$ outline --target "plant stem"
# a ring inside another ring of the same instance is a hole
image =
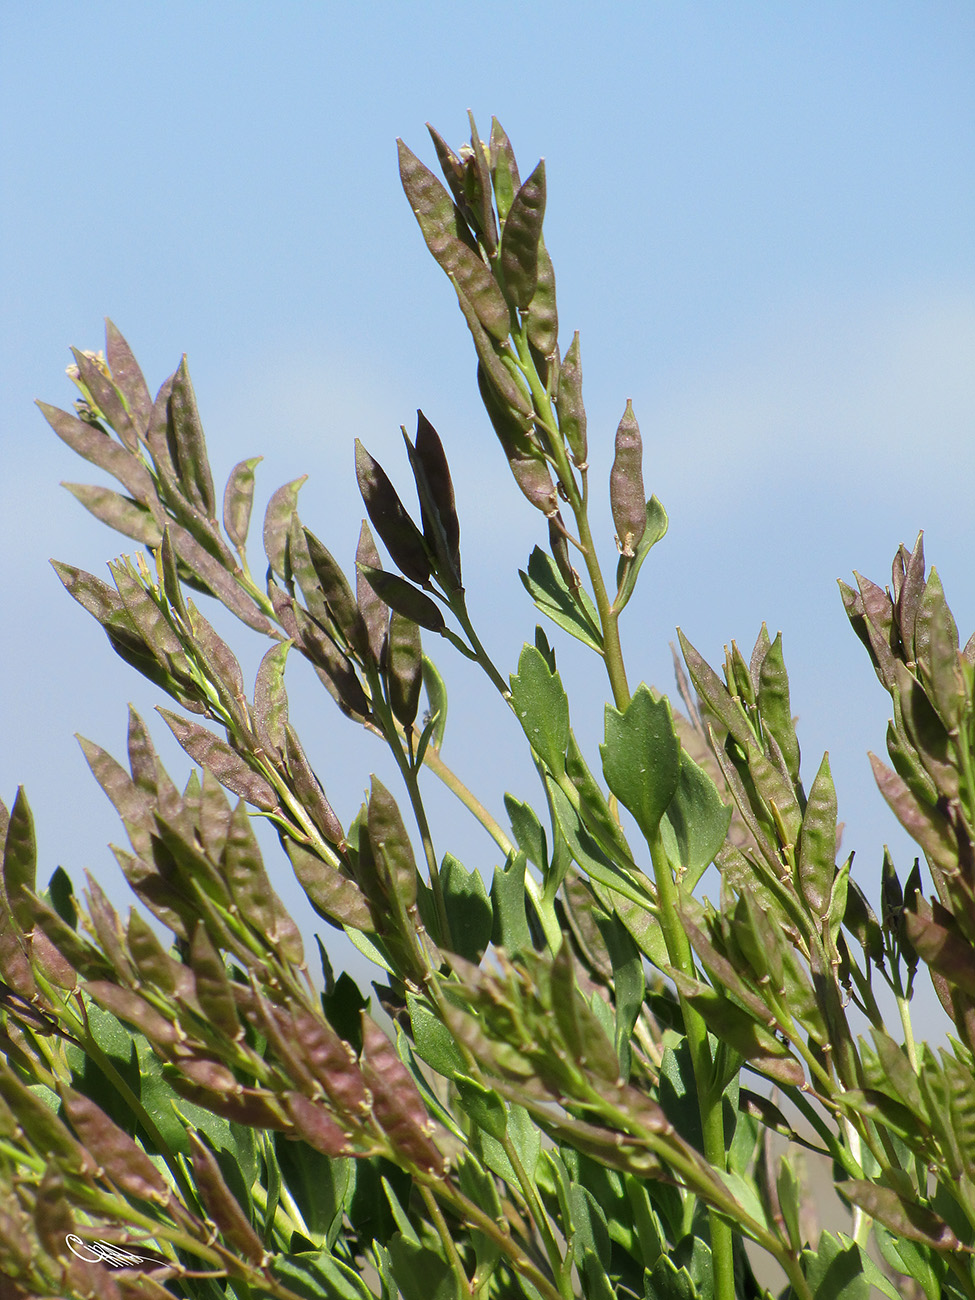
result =
[[[499,849],[506,857],[514,851],[514,846],[499,824],[484,806],[454,772],[443,761],[438,750],[434,750],[431,744],[424,755],[424,765],[450,790],[481,824],[497,845]]]
[[[457,1284],[459,1296],[470,1292],[470,1284],[462,1262],[438,1202],[428,1187],[421,1184],[419,1190],[442,1243]]]
[[[714,1065],[705,1024],[699,1013],[681,995],[680,1000],[688,1046],[691,1054],[702,1124],[705,1157],[716,1170],[725,1171],[727,1156],[724,1134],[722,1099],[714,1078]],[[693,977],[694,969],[690,946],[677,911],[677,889],[659,830],[649,844],[660,906],[660,919],[669,956],[673,966],[689,977]],[[713,1208],[709,1208],[715,1300],[735,1300],[733,1229]]]

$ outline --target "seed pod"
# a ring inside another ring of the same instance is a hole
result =
[[[441,440],[433,426],[426,418],[422,411],[418,411],[417,433],[414,446],[404,434],[421,506],[424,535],[430,548],[449,572],[443,576],[460,586],[461,572],[459,547],[460,531],[451,476]]]
[[[184,355],[174,378],[170,395],[167,430],[171,447],[174,447],[179,464],[181,482],[188,493],[190,501],[206,515],[207,519],[215,522],[215,495],[203,430],[198,411],[195,395]]]
[[[579,577],[572,567],[570,561],[567,541],[561,513],[557,512],[554,516],[550,516],[548,521],[550,548],[560,573],[569,588],[575,591],[579,586]]]
[[[507,136],[497,119],[492,117],[492,127],[490,139],[490,165],[497,209],[502,221],[507,217],[515,194],[520,186],[520,178],[514,152]]]
[[[576,331],[571,345],[562,360],[559,372],[559,383],[556,404],[560,431],[571,452],[574,463],[581,468],[587,461],[587,419],[582,397],[582,375],[579,332]]]
[[[106,357],[115,385],[125,400],[131,418],[139,434],[144,434],[152,408],[152,400],[142,372],[127,342],[110,319],[106,318]]]
[[[527,334],[530,344],[544,359],[549,357],[556,351],[558,336],[558,321],[554,267],[544,244],[544,239],[540,239],[538,249],[537,278],[535,292],[527,312]]]
[[[357,439],[355,446],[356,473],[361,494],[369,516],[396,565],[406,577],[421,585],[428,583],[431,570],[425,542],[422,534],[407,512],[384,470]]]
[[[390,607],[427,630],[443,635],[446,626],[439,608],[430,597],[397,575],[359,563],[359,570],[382,600]]]
[[[131,452],[138,452],[138,431],[107,369],[104,359],[72,348],[83,392],[87,391],[99,414],[115,430],[124,446]]]
[[[540,162],[515,195],[503,229],[500,259],[505,285],[515,306],[522,310],[528,307],[535,294],[538,277],[540,244],[546,197],[544,160]]]
[[[359,566],[366,566],[372,569],[381,569],[380,558],[367,522],[363,521],[356,553],[356,588],[358,608],[367,632],[369,652],[374,663],[378,664],[382,656],[389,616],[388,606],[380,599]]]
[[[533,505],[549,517],[557,512],[557,495],[547,464],[540,454],[531,455],[531,443],[526,429],[520,418],[501,403],[483,367],[479,364],[477,375],[478,383],[483,403],[507,458],[512,473],[518,485]]]
[[[465,191],[479,226],[482,239],[489,254],[493,256],[498,246],[498,236],[492,201],[492,188],[487,151],[479,135],[472,113],[468,109],[468,117],[471,130],[471,151],[465,162]]]
[[[400,171],[402,183],[428,247],[459,293],[465,296],[483,327],[498,340],[506,339],[510,325],[507,305],[496,281],[478,252],[461,213],[435,176],[399,141]],[[488,179],[488,208],[490,212],[490,184]],[[465,179],[474,173],[465,170]]]
[[[620,550],[624,556],[632,557],[646,527],[646,503],[642,472],[642,438],[629,400],[617,430],[615,458],[610,477],[610,502]]]
[[[464,166],[458,157],[435,128],[427,123],[427,129],[432,139],[440,166],[455,201],[458,207],[470,225],[474,224],[472,212],[468,217],[469,210],[464,189]]]
[[[256,466],[263,458],[259,457],[252,457],[237,464],[231,472],[224,492],[223,511],[224,528],[232,543],[239,549],[245,546],[248,531],[253,501],[254,487],[254,473]]]
[[[390,618],[387,655],[387,676],[391,706],[395,717],[406,728],[411,727],[417,714],[422,676],[422,652],[420,630],[417,624],[394,610]]]

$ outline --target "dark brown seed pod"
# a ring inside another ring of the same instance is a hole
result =
[[[417,715],[422,677],[422,650],[419,626],[414,622],[393,610],[389,625],[387,656],[387,676],[391,706],[395,717],[406,728],[411,727]]]
[[[356,474],[361,494],[370,519],[383,541],[391,557],[406,578],[424,586],[429,580],[431,570],[429,557],[423,535],[407,512],[384,470],[357,438],[355,445]]]

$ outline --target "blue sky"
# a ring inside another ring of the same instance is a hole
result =
[[[515,574],[544,532],[513,485],[478,402],[470,343],[448,284],[428,255],[398,184],[394,138],[401,136],[432,165],[426,120],[459,146],[470,107],[485,134],[496,113],[527,170],[544,154],[550,194],[545,237],[556,266],[563,345],[581,329],[594,489],[607,480],[615,424],[631,397],[645,437],[645,481],[670,511],[671,532],[646,565],[623,628],[630,674],[669,689],[675,625],[715,664],[732,637],[749,650],[763,620],[783,633],[808,782],[828,748],[860,881],[875,899],[884,841],[905,871],[914,856],[873,787],[865,751],[883,752],[888,703],[844,617],[835,583],[855,568],[883,583],[896,547],[923,530],[965,638],[975,624],[972,493],[975,476],[975,11],[969,3],[838,3],[455,4],[37,3],[0,12],[3,328],[0,621],[5,669],[0,687],[0,793],[8,804],[23,781],[37,814],[44,878],[61,862],[77,881],[86,867],[128,901],[106,844],[123,836],[72,738],[75,730],[122,755],[127,701],[147,715],[162,699],[112,655],[100,631],[64,593],[47,563],[51,555],[98,572],[124,546],[58,487],[59,480],[93,481],[32,408],[34,397],[69,407],[68,346],[100,348],[105,314],[126,333],[154,389],[187,352],[218,479],[241,457],[263,453],[258,499],[303,472],[302,517],[351,568],[361,509],[353,483],[352,440],[358,435],[406,490],[409,482],[398,429],[421,406],[442,433],[455,474],[471,608],[497,663],[510,672],[536,618]],[[453,690],[445,756],[501,812],[501,794],[538,795],[512,719],[445,646],[435,648]],[[353,816],[372,769],[392,781],[381,747],[346,724],[298,664],[290,677],[293,719],[343,820]],[[564,679],[578,695],[573,723],[594,756],[605,694],[595,664],[554,634]],[[439,844],[491,875],[491,844],[431,788]],[[243,629],[232,634],[249,673],[262,646]],[[153,731],[177,775],[188,768],[158,722]],[[272,846],[269,853],[286,900],[301,902]],[[611,563],[612,528],[606,505],[595,516]]]

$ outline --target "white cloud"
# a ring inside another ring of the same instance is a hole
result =
[[[731,484],[777,482],[797,474],[821,476],[852,470],[905,475],[912,486],[936,478],[951,491],[967,491],[975,464],[975,300],[946,292],[866,304],[836,304],[766,323],[698,373],[675,376],[674,392],[660,401],[647,424],[661,432],[653,454],[672,482],[693,484],[695,494],[724,495]]]

